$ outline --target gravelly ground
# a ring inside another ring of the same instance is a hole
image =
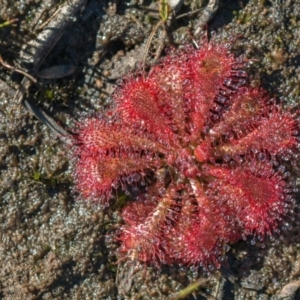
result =
[[[164,267],[160,272],[151,268],[139,268],[129,263],[116,264],[115,250],[118,246],[114,238],[117,228],[121,224],[120,213],[116,207],[105,210],[94,204],[77,201],[72,191],[72,164],[68,155],[69,148],[56,138],[52,132],[12,98],[23,77],[0,67],[0,277],[0,299],[167,299],[195,280],[191,271],[175,267]],[[122,74],[134,69],[141,60],[145,42],[156,22],[155,16],[143,8],[150,8],[151,1],[107,1],[90,0],[79,14],[70,19],[66,32],[50,53],[40,68],[38,83],[32,86],[27,93],[28,99],[46,111],[64,126],[71,126],[83,116],[99,110],[110,103],[109,95],[116,86],[116,81]],[[233,51],[237,54],[245,54],[252,62],[249,68],[251,83],[261,85],[278,97],[282,97],[289,107],[299,104],[300,86],[300,1],[231,0],[220,0],[220,8],[209,26],[208,33],[216,32],[216,38],[224,42],[233,42]],[[216,273],[195,293],[197,299],[211,299],[209,295],[215,295],[219,281],[220,287],[216,299],[297,299],[296,291],[300,281],[300,245],[299,226],[294,224],[292,230],[284,234],[281,241],[267,241],[265,248],[245,242],[234,244],[228,254],[228,263],[223,275]],[[21,50],[41,31],[45,23],[59,7],[61,1],[55,0],[8,1],[0,0],[0,17],[2,21],[13,18],[20,18],[15,26],[0,28],[0,52],[5,62],[18,66],[24,66]],[[170,31],[176,43],[190,42],[190,34],[201,13],[171,22]],[[185,1],[178,15],[204,6],[207,1]],[[57,79],[58,75],[67,69],[47,70],[51,66],[72,67],[72,75]],[[150,51],[155,51],[159,38],[155,36]],[[234,283],[229,280],[231,272],[238,278]],[[288,282],[294,285],[282,289]]]

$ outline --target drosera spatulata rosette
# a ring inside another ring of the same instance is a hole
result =
[[[100,202],[105,208],[119,189],[127,192],[133,188],[140,191],[137,198],[127,203],[122,213],[124,224],[120,230],[119,240],[121,244],[119,251],[121,258],[159,265],[176,263],[208,269],[219,267],[224,257],[225,245],[251,236],[263,241],[266,235],[278,235],[282,226],[288,227],[295,209],[295,180],[284,168],[284,163],[288,161],[291,168],[299,157],[299,127],[298,112],[285,111],[277,100],[270,98],[263,89],[247,86],[246,61],[243,57],[235,57],[229,50],[229,46],[213,41],[202,41],[198,49],[188,46],[180,50],[170,50],[165,58],[148,72],[128,75],[113,94],[115,105],[109,112],[86,119],[79,124],[77,130],[77,141],[73,147],[77,158],[75,176],[77,190],[84,199]]]

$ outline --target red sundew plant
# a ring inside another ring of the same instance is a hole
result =
[[[124,221],[119,238],[121,245],[119,251],[120,257],[158,265],[175,263],[206,268],[219,267],[224,255],[225,244],[248,238],[249,234],[261,240],[267,235],[275,235],[284,223],[288,224],[295,205],[293,194],[297,191],[289,173],[284,171],[283,161],[295,162],[299,155],[299,123],[296,112],[284,111],[276,100],[268,97],[264,90],[247,86],[247,75],[244,69],[246,60],[230,53],[227,46],[213,42],[203,42],[198,50],[189,46],[181,50],[173,50],[147,73],[128,76],[113,94],[115,105],[108,113],[86,119],[77,127],[78,139],[74,147],[78,159],[76,165],[76,188],[83,197],[107,205],[117,189],[140,191],[138,197],[127,204],[122,213]]]

